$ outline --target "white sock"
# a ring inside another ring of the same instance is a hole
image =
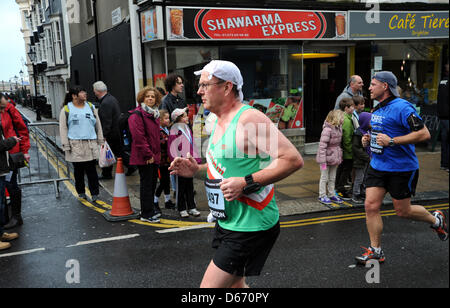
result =
[[[380,254],[381,252],[381,247],[372,247],[375,253]]]
[[[159,201],[159,197],[155,196],[154,197],[154,203],[158,203]]]
[[[439,217],[435,216],[435,224],[434,222],[433,227],[437,228],[441,226],[441,221]]]
[[[170,199],[170,194],[166,195],[165,196],[165,202],[168,202]]]

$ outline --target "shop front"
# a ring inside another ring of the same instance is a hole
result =
[[[376,71],[387,70],[391,71],[398,77],[398,84],[403,97],[418,107],[436,104],[437,97],[437,88],[443,72],[444,66],[448,61],[449,56],[448,52],[449,18],[449,11],[428,11],[380,12],[378,23],[369,24],[366,19],[366,12],[356,11],[349,11],[349,39],[357,42],[356,50],[364,54],[361,58],[362,65],[357,69],[365,72],[369,79]],[[366,73],[370,71],[370,76]]]
[[[414,105],[424,121],[431,134],[432,138],[428,144],[433,151],[439,136],[439,118],[437,112],[437,92],[440,81],[446,73],[445,66],[449,60],[449,11],[413,11],[395,12],[391,11],[379,12],[376,23],[367,23],[366,12],[356,11],[349,11],[349,39],[356,42],[356,56],[360,64],[356,64],[357,70],[365,73],[363,80],[368,80],[377,71],[385,70],[392,71],[398,78],[399,91],[402,97]],[[372,107],[378,102],[371,102]]]
[[[165,28],[166,40],[147,40],[145,44],[147,63],[147,83],[162,87],[165,74],[175,72],[185,79],[185,98],[188,103],[199,106],[200,98],[196,95],[198,82],[193,72],[200,69],[212,59],[230,60],[240,68],[244,81],[243,91],[244,102],[264,112],[302,152],[305,142],[318,141],[324,119],[328,111],[332,109],[336,98],[345,86],[347,79],[347,11],[314,11],[263,9],[176,7],[168,7],[164,8],[166,24],[157,24],[158,8],[152,8],[141,13],[142,25],[146,34],[156,29]],[[201,117],[203,109],[197,108]]]

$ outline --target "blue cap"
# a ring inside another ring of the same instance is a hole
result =
[[[378,81],[387,83],[389,87],[390,91],[395,97],[399,97],[400,96],[397,89],[397,79],[395,75],[392,72],[388,71],[382,71],[375,73],[375,75],[371,78],[378,80]]]

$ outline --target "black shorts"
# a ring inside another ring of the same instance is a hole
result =
[[[391,197],[398,200],[409,198],[415,194],[417,184],[419,175],[419,170],[410,171],[402,172],[388,172],[375,170],[370,165],[365,179],[365,187],[384,187],[386,191],[390,193]]]
[[[275,226],[265,231],[249,232],[240,232],[227,230],[222,228],[216,223],[214,240],[212,242],[212,247],[217,249],[213,259],[215,265],[227,273],[242,277],[247,276],[257,276],[259,275],[280,232],[280,225],[278,221]]]

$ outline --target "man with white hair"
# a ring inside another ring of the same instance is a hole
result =
[[[268,117],[259,111],[243,103],[243,79],[237,66],[228,61],[213,60],[201,70],[194,73],[200,76],[198,92],[205,108],[216,114],[217,118],[210,137],[206,157],[207,163],[199,166],[194,158],[175,158],[169,169],[174,174],[191,178],[198,170],[207,170],[207,177],[205,184],[211,215],[217,219],[212,247],[217,250],[204,275],[201,287],[247,287],[244,277],[259,275],[280,231],[278,208],[274,198],[274,183],[288,176],[303,166],[303,160],[299,152],[275,126]]]
[[[102,126],[103,134],[112,151],[116,157],[122,157],[123,148],[119,128],[119,118],[121,113],[119,103],[115,97],[108,93],[107,87],[103,81],[98,81],[93,84],[93,91],[100,104],[98,112]],[[102,168],[102,175],[98,178],[105,180],[112,179],[112,172],[113,166]]]

